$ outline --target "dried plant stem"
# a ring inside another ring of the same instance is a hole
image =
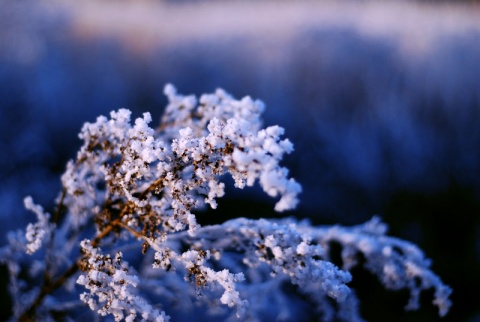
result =
[[[80,269],[79,263],[81,259],[79,259],[70,266],[61,276],[54,280],[52,280],[50,276],[46,272],[44,276],[44,280],[43,284],[39,293],[31,305],[20,315],[19,320],[20,322],[24,322],[35,321],[35,317],[37,308],[41,305],[43,301],[46,296],[52,293],[59,288],[72,276]],[[93,247],[98,247],[104,237],[105,238],[112,231],[114,227],[120,223],[120,217],[110,222],[101,233],[94,238],[91,243]]]
[[[34,302],[20,315],[19,320],[20,322],[35,321],[35,316],[37,308],[41,305],[45,297],[53,292],[60,287],[66,282],[68,278],[75,274],[78,270],[79,267],[77,262],[75,262],[57,279],[53,281],[45,281],[42,287],[40,292],[37,296]]]
[[[365,267],[378,277],[388,289],[410,289],[410,298],[407,309],[417,309],[420,293],[427,288],[435,288],[434,303],[443,317],[451,305],[449,298],[451,291],[429,268],[430,263],[419,249],[410,243],[386,236],[386,226],[377,217],[362,225],[351,227],[314,227],[294,219],[276,220],[253,220],[238,218],[219,225],[201,227],[192,211],[204,204],[217,208],[216,200],[225,194],[225,183],[220,180],[226,174],[230,174],[236,187],[242,189],[257,183],[270,196],[278,198],[274,209],[279,212],[296,208],[301,187],[279,163],[284,155],[293,151],[293,144],[287,139],[282,139],[285,130],[278,126],[262,127],[260,115],[264,108],[262,103],[245,96],[240,102],[221,90],[202,96],[198,105],[195,97],[178,95],[173,85],[167,85],[164,91],[169,100],[160,128],[156,131],[147,125],[153,120],[149,112],[131,124],[131,111],[124,109],[110,112],[110,119],[101,115],[94,123],[85,123],[79,136],[84,142],[75,161],[70,161],[62,178],[63,189],[52,217],[29,197],[24,199],[25,207],[36,215],[37,221],[28,225],[24,233],[11,235],[8,247],[0,248],[0,263],[9,265],[12,296],[18,309],[14,312],[18,321],[57,320],[59,311],[68,319],[79,312],[60,299],[64,286],[74,282],[87,292],[78,291],[80,300],[99,316],[111,315],[114,320],[168,322],[170,318],[162,308],[169,307],[174,311],[186,308],[177,304],[192,297],[192,291],[184,288],[185,279],[194,286],[198,297],[203,294],[217,296],[218,289],[224,290],[219,299],[198,299],[210,306],[207,311],[224,314],[214,306],[221,304],[236,309],[235,316],[241,320],[265,318],[265,307],[273,306],[259,298],[259,294],[278,293],[277,306],[288,302],[290,295],[284,290],[271,288],[289,281],[298,286],[299,295],[316,307],[315,313],[329,320],[361,321],[357,298],[347,285],[353,276],[347,271],[360,264],[360,256]],[[145,255],[150,248],[154,253],[132,266],[124,258],[124,237],[129,237],[130,244],[142,243],[141,252]],[[166,303],[151,305],[139,284],[147,281],[149,287],[156,287]],[[31,255],[40,249],[44,249],[44,265],[28,265],[20,256]],[[330,261],[331,247],[338,244],[341,248],[342,269]],[[297,309],[273,307],[271,314],[296,314]],[[26,302],[21,293],[25,289],[36,294]],[[188,307],[192,311],[184,313],[193,317],[197,309]],[[249,306],[248,299],[261,302]],[[274,283],[266,283],[266,278],[277,279]],[[174,273],[168,277],[161,274],[170,271]],[[74,247],[78,241],[80,247],[77,252]]]

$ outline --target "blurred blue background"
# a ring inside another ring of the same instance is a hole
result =
[[[1,245],[5,243],[5,231],[23,227],[34,218],[23,209],[22,199],[27,195],[50,210],[60,188],[59,178],[68,159],[74,158],[81,142],[76,137],[83,123],[122,107],[130,108],[136,117],[149,110],[158,121],[166,102],[162,92],[165,83],[172,82],[180,93],[201,95],[221,87],[237,97],[248,95],[266,102],[265,125],[282,125],[297,149],[284,163],[303,187],[299,209],[286,215],[311,218],[314,224],[358,224],[378,213],[390,226],[392,234],[417,243],[433,261],[433,268],[453,290],[453,310],[443,321],[480,321],[479,301],[473,296],[480,285],[480,87],[480,5],[357,2],[219,2],[215,1],[69,2],[0,1],[0,213]],[[367,286],[367,292],[360,292],[363,316],[372,321],[426,321],[438,319],[427,293],[423,310],[416,313],[403,313],[406,293],[384,294],[374,280],[363,272],[359,272],[358,287]],[[233,192],[221,202],[217,212],[198,215],[201,223],[217,223],[236,216],[257,217],[284,216],[272,212],[274,202],[252,189]],[[9,303],[4,289],[1,302]],[[2,269],[2,286],[7,277]]]

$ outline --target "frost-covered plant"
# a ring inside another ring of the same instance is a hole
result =
[[[169,313],[179,319],[198,314],[211,320],[297,320],[296,305],[289,305],[289,295],[284,285],[291,285],[314,305],[315,314],[322,321],[361,321],[356,294],[347,285],[351,280],[350,270],[358,264],[359,254],[364,257],[364,267],[374,273],[388,289],[409,288],[411,297],[406,309],[417,309],[420,291],[435,288],[434,303],[442,316],[448,312],[450,291],[429,268],[430,263],[419,249],[410,243],[384,235],[387,227],[376,218],[357,227],[314,227],[305,221],[236,219],[217,225],[200,227],[193,212],[207,205],[217,208],[216,199],[223,196],[225,185],[220,180],[226,173],[232,177],[237,188],[258,184],[268,195],[277,198],[275,211],[294,209],[301,187],[279,163],[285,153],[293,152],[293,144],[282,137],[284,130],[276,125],[262,129],[260,116],[264,108],[263,104],[248,97],[237,100],[221,90],[199,97],[178,95],[171,84],[164,88],[169,101],[160,125],[156,129],[150,128],[151,117],[148,112],[131,124],[131,112],[123,108],[84,126],[79,136],[84,142],[75,160],[69,162],[62,178],[63,189],[58,198],[54,215],[47,213],[28,196],[25,200],[25,207],[36,214],[38,222],[9,235],[9,244],[1,250],[1,260],[9,269],[14,318],[22,321],[37,320],[54,320],[60,317],[85,316],[85,305],[97,316],[109,316],[116,321],[169,321]],[[335,266],[329,257],[329,248],[333,242],[341,244],[342,267]]]

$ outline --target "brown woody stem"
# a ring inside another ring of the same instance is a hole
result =
[[[50,278],[44,278],[43,285],[39,293],[33,302],[19,317],[18,321],[22,322],[26,322],[35,321],[35,317],[37,308],[41,305],[46,296],[52,293],[60,287],[66,282],[68,278],[74,275],[79,269],[79,261],[76,261],[59,277],[55,280],[51,280]],[[106,237],[120,221],[118,217],[117,219],[111,222],[100,234],[95,237],[91,243],[92,247],[98,247],[102,239]]]

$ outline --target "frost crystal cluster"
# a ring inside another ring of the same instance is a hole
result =
[[[216,199],[224,196],[225,184],[219,180],[226,175],[231,176],[237,189],[258,184],[268,195],[277,199],[275,210],[284,211],[296,207],[301,187],[279,163],[284,155],[293,151],[292,142],[282,138],[284,130],[277,126],[262,128],[261,117],[264,105],[247,97],[238,101],[222,90],[199,97],[178,95],[173,85],[167,85],[164,92],[170,101],[158,128],[149,127],[152,119],[148,112],[131,123],[131,112],[123,108],[110,114],[110,118],[101,116],[93,123],[85,123],[80,134],[83,144],[75,160],[69,162],[62,177],[63,191],[58,195],[56,211],[49,215],[28,196],[24,205],[37,216],[37,222],[28,225],[25,232],[9,233],[9,244],[0,250],[1,259],[10,272],[10,290],[14,305],[14,319],[22,321],[41,320],[49,321],[64,317],[85,319],[88,314],[117,321],[162,321],[198,318],[222,321],[296,320],[298,308],[288,300],[292,292],[299,294],[313,306],[313,313],[322,321],[361,321],[356,294],[348,285],[352,278],[349,271],[359,263],[359,255],[365,259],[363,265],[389,289],[409,289],[411,296],[406,309],[417,309],[421,290],[435,288],[434,304],[438,306],[440,315],[446,314],[450,305],[448,297],[451,292],[429,268],[429,262],[418,248],[407,242],[384,235],[387,227],[376,218],[357,227],[314,227],[304,221],[235,219],[215,226],[199,226],[194,212],[206,206],[217,208]],[[333,242],[341,245],[342,268],[331,263],[330,248]]]

